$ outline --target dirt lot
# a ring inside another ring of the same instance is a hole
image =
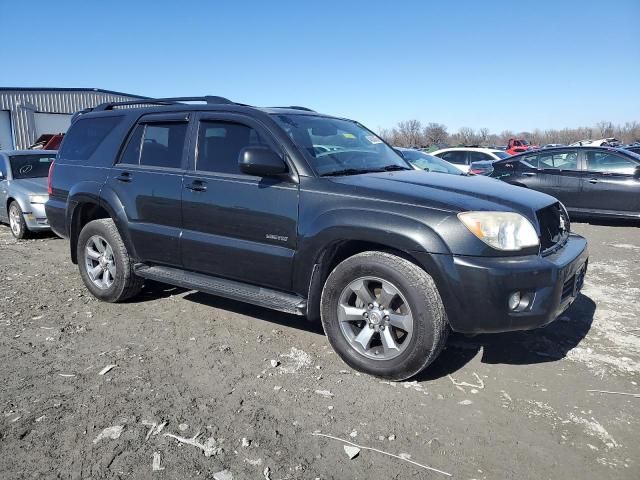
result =
[[[640,227],[576,224],[574,228],[590,240],[591,260],[584,293],[563,317],[545,329],[531,332],[469,338],[453,335],[440,359],[415,381],[393,384],[350,371],[329,348],[320,328],[299,318],[156,284],[148,284],[139,299],[120,306],[102,303],[89,297],[68,257],[68,242],[49,236],[22,242],[15,242],[6,226],[0,226],[0,478],[105,478],[210,479],[225,468],[237,479],[341,479],[448,478],[398,459],[363,450],[351,461],[339,441],[310,435],[317,431],[393,453],[464,479],[548,479],[640,479],[640,397],[586,392],[591,389],[640,394]],[[199,433],[194,446],[164,434],[191,439]],[[160,458],[160,470],[152,470],[154,454]],[[116,365],[104,375],[98,374],[107,365]]]

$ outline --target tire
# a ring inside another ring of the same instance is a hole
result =
[[[29,238],[31,233],[28,229],[24,217],[23,212],[20,206],[17,201],[12,201],[9,207],[8,211],[9,219],[9,223],[13,236],[17,239],[25,239]]]
[[[417,374],[434,361],[445,345],[449,330],[445,310],[435,283],[428,273],[410,261],[390,253],[378,251],[368,251],[353,256],[343,261],[329,274],[323,289],[321,299],[321,318],[324,330],[333,349],[352,368],[371,375],[395,381],[405,380]],[[364,306],[365,289],[375,301]],[[363,320],[357,319],[362,310]],[[406,331],[396,325],[406,326]],[[378,303],[390,303],[380,307]],[[390,335],[393,341],[388,340]]]
[[[98,299],[112,303],[124,301],[138,294],[143,286],[143,279],[135,275],[133,268],[134,263],[130,257],[115,224],[112,219],[99,219],[87,223],[80,232],[77,244],[77,255],[80,274],[87,289]],[[96,254],[103,258],[96,258]]]

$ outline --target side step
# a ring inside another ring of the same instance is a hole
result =
[[[223,297],[271,309],[298,315],[304,315],[306,311],[306,300],[302,297],[235,281],[169,267],[151,266],[143,264],[138,264],[133,268],[137,276],[185,288],[204,292]]]

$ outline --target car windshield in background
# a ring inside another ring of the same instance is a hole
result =
[[[507,153],[502,151],[493,151],[492,153],[496,156],[501,159],[505,159],[510,157],[511,156]]]
[[[412,170],[405,160],[373,133],[356,123],[351,121],[311,115],[292,115],[274,114],[273,117],[305,154],[315,172],[320,176],[343,175],[351,175],[363,173],[403,170]]]
[[[47,177],[50,165],[54,160],[56,156],[48,155],[15,155],[10,157],[10,161],[13,178],[15,180],[31,178],[36,178]]]
[[[422,152],[409,150],[402,150],[402,154],[404,155],[405,159],[415,166],[423,170],[431,172],[452,174],[457,175],[463,175],[464,173],[460,169],[437,157]]]

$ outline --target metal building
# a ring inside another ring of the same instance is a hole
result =
[[[129,101],[145,97],[99,89],[47,88],[8,88],[0,87],[0,149],[23,149],[29,147],[43,134],[53,134],[66,132],[74,112],[106,102]]]

